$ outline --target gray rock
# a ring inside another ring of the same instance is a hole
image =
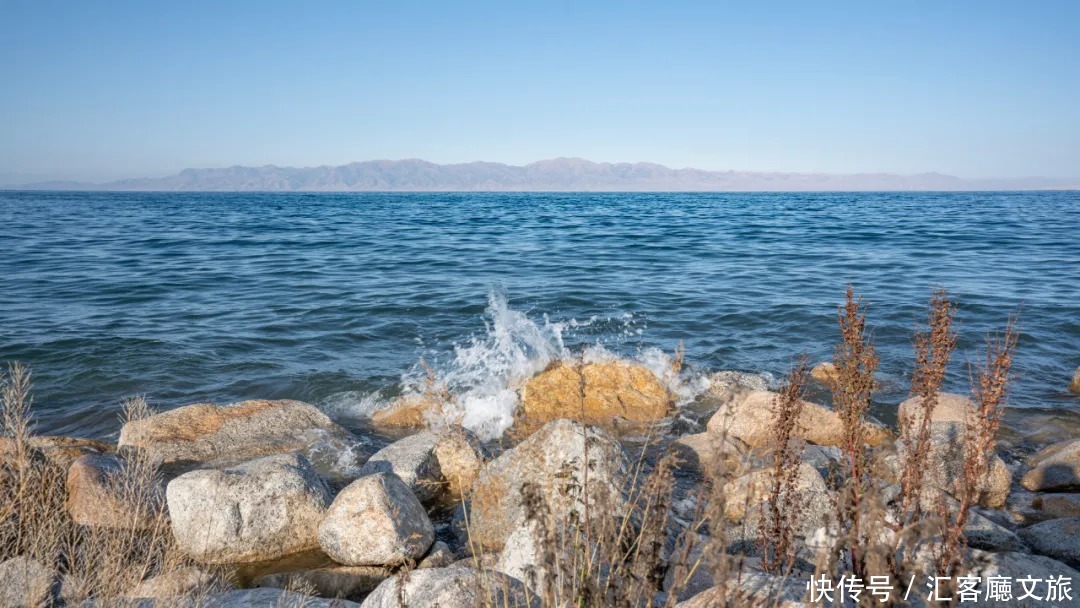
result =
[[[767,378],[760,374],[750,373],[731,370],[722,370],[709,375],[709,392],[717,396],[723,396],[734,391],[765,391],[769,389]]]
[[[0,608],[36,608],[49,605],[55,600],[60,592],[60,578],[57,571],[29,557],[21,556],[0,563],[0,591]]]
[[[604,431],[567,420],[557,420],[547,424],[516,447],[505,452],[482,469],[472,489],[469,528],[472,542],[485,549],[500,550],[509,534],[525,521],[524,488],[531,483],[556,520],[564,520],[571,512],[584,516],[584,503],[588,500],[591,512],[608,517],[625,512],[627,507],[626,484],[629,479],[629,460],[619,442]],[[589,471],[586,491],[585,466]]]
[[[1014,592],[1013,597],[1007,601],[986,600],[980,595],[980,608],[1044,608],[1048,607],[1063,608],[1076,606],[1077,593],[1074,586],[1071,594],[1074,600],[1056,601],[1034,600],[1030,598],[1018,601],[1017,597],[1022,588],[1016,581],[1021,578],[1031,577],[1044,580],[1052,578],[1063,577],[1072,581],[1073,585],[1080,580],[1080,572],[1059,561],[1043,556],[1012,552],[994,553],[972,550],[971,554],[972,568],[971,575],[982,578],[984,584],[987,577],[1006,577],[1011,579]],[[1046,583],[1040,583],[1037,595],[1044,596],[1046,592]]]
[[[461,428],[451,428],[440,432],[434,450],[448,495],[455,500],[461,500],[472,486],[487,459],[487,453],[475,435]]]
[[[1080,564],[1080,518],[1065,518],[1050,520],[1036,524],[1021,530],[1019,535],[1031,548],[1033,552],[1060,560],[1073,565]]]
[[[269,574],[259,577],[253,583],[253,587],[281,589],[302,589],[309,590],[322,597],[339,598],[356,601],[361,601],[382,582],[394,574],[390,568],[375,566],[337,566],[316,569]]]
[[[969,546],[978,549],[1001,551],[1009,551],[1028,552],[1029,548],[1015,533],[973,510],[969,512],[968,521],[963,530]]]
[[[294,453],[257,459],[229,469],[192,471],[174,479],[168,484],[166,494],[173,532],[179,547],[196,560],[206,563],[239,563],[265,561],[317,548],[317,528],[330,501],[330,490],[304,457]]]
[[[1021,484],[1029,490],[1038,491],[1064,491],[1080,489],[1080,438],[1050,445],[1033,456],[1028,462],[1033,468],[1022,477]]]
[[[186,406],[127,423],[122,428],[119,441],[120,449],[142,449],[171,476],[203,466],[218,468],[232,466],[258,457],[295,452],[303,454],[325,478],[336,483],[343,483],[355,478],[368,454],[363,441],[332,421],[314,406],[299,401],[282,400],[278,401],[246,401],[226,406],[199,404]]]
[[[371,456],[361,470],[361,477],[380,473],[392,473],[405,483],[414,494],[423,502],[427,502],[437,497],[440,493],[443,481],[442,473],[434,450],[438,439],[436,435],[429,431],[423,431],[399,440],[383,448]]]
[[[279,608],[358,608],[361,604],[341,599],[328,599],[310,596],[278,589],[261,588],[257,589],[240,590],[208,597],[203,601],[192,605],[201,608],[264,608],[268,607]]]
[[[1059,518],[1080,517],[1080,494],[1074,493],[1050,493],[1038,495],[1032,500],[1032,508],[1036,509],[1042,516],[1053,518]]]
[[[421,503],[406,485],[392,473],[379,473],[358,479],[345,488],[335,499],[318,529],[318,545],[336,562],[348,565],[393,565],[422,557],[434,542],[434,529]]]
[[[943,493],[955,495],[959,492],[963,478],[965,456],[964,425],[951,420],[931,421],[930,428],[930,449],[924,472],[924,486],[930,490],[923,492],[923,499],[931,509],[938,502]],[[980,485],[979,505],[990,508],[1000,508],[1007,502],[1013,475],[998,454],[992,454],[989,458],[989,465]],[[897,441],[898,459],[897,464],[900,468],[909,451],[905,442]],[[932,420],[938,416],[936,409]]]
[[[403,605],[413,608],[472,608],[476,606],[495,606],[499,607],[522,606],[539,606],[537,602],[530,603],[527,599],[524,585],[519,581],[500,573],[486,570],[483,574],[468,568],[449,567],[445,568],[416,570],[387,579],[365,599],[361,608],[398,608]]]
[[[537,525],[529,522],[514,530],[506,540],[494,569],[518,580],[523,582],[535,594],[540,594],[542,590],[542,583],[548,573],[541,549],[542,541]]]
[[[417,566],[417,568],[439,568],[446,567],[452,564],[457,559],[449,546],[444,541],[435,541],[427,553]]]
[[[662,584],[664,593],[669,596],[675,594],[676,601],[684,601],[706,591],[714,586],[713,574],[711,566],[706,560],[707,547],[711,541],[709,536],[704,534],[697,534],[688,555],[685,550],[686,545],[682,543],[676,544],[675,550],[669,564]]]
[[[232,586],[214,574],[193,566],[189,566],[155,576],[145,580],[140,583],[127,593],[127,597],[135,599],[164,599],[182,596],[211,589],[219,591],[226,591],[231,590]]]
[[[768,574],[762,570],[756,560],[752,559],[743,564],[741,571],[731,574],[732,583],[725,596],[720,587],[714,587],[699,593],[687,600],[677,604],[677,608],[709,608],[730,605],[776,606],[782,608],[795,608],[809,605],[801,602],[806,594],[806,583],[808,575],[793,573],[787,577]]]
[[[735,529],[736,538],[746,537],[742,540],[751,540],[757,537],[763,507],[767,506],[772,487],[772,469],[763,469],[749,473],[729,482],[725,488],[725,515],[730,522],[743,522]],[[796,524],[796,533],[805,538],[809,536],[817,529],[825,526],[833,514],[833,504],[830,492],[819,472],[810,464],[800,462],[794,490],[796,494],[794,500],[803,510]]]

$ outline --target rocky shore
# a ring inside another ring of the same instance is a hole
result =
[[[152,530],[155,513],[162,513],[185,566],[146,572],[121,598],[136,605],[395,607],[540,606],[551,596],[564,560],[584,545],[608,549],[603,540],[581,531],[612,531],[612,525],[635,528],[622,548],[650,552],[647,560],[657,572],[640,572],[649,604],[686,607],[715,606],[734,589],[747,605],[810,605],[806,584],[837,545],[836,504],[841,487],[845,421],[829,406],[803,401],[795,427],[800,451],[786,498],[772,492],[776,393],[760,376],[735,372],[712,373],[708,393],[692,408],[680,408],[663,378],[631,361],[555,364],[519,387],[521,402],[513,428],[499,441],[483,442],[444,414],[434,394],[406,396],[374,415],[372,436],[349,432],[312,405],[296,401],[246,401],[229,405],[196,404],[127,421],[116,445],[85,439],[46,437],[0,439],[0,485],[13,482],[25,462],[42,462],[66,472],[62,507],[78,529]],[[964,528],[966,561],[980,576],[1063,577],[1080,582],[1080,437],[1044,447],[1022,462],[989,455],[973,510]],[[977,407],[967,396],[941,393],[928,425],[930,442],[923,481],[928,513],[957,500],[964,461],[964,425]],[[76,574],[26,555],[10,555],[0,566],[0,606],[65,605],[79,584]],[[907,449],[895,429],[867,419],[861,435],[876,455],[869,466],[883,511],[898,500]],[[796,561],[784,573],[767,569],[765,503],[794,497],[801,507],[793,524]],[[153,467],[152,485],[135,495],[121,481],[140,465]],[[917,396],[898,405],[899,419],[919,425]],[[819,367],[812,376],[825,387],[835,380],[835,371]],[[1076,605],[1069,601],[989,603],[979,605]],[[708,552],[722,537],[725,560]],[[915,565],[926,557],[917,549],[906,554]],[[1080,369],[1071,389],[1080,393]]]

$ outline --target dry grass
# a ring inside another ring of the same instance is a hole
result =
[[[106,483],[127,509],[116,514],[116,519],[107,526],[79,526],[73,522],[67,511],[67,472],[32,448],[33,428],[31,416],[30,373],[20,366],[12,364],[2,379],[3,397],[3,432],[5,445],[11,447],[4,460],[0,486],[0,560],[25,555],[55,570],[65,581],[63,588],[64,600],[71,606],[92,599],[103,605],[124,605],[133,589],[146,578],[180,572],[194,565],[175,548],[156,469],[146,457],[138,453],[125,454],[121,471],[107,476]],[[151,413],[145,401],[138,397],[124,403],[125,420],[137,419]],[[205,587],[193,594],[193,598],[210,590]]]

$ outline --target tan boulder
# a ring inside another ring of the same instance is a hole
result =
[[[1031,504],[1032,508],[1038,510],[1041,515],[1051,518],[1076,518],[1080,517],[1080,494],[1074,493],[1048,493],[1038,495],[1033,499]]]
[[[1074,374],[1068,389],[1075,394],[1080,394],[1080,368],[1078,368]]]
[[[415,394],[400,397],[382,409],[374,412],[371,416],[372,423],[377,427],[387,429],[421,429],[429,426],[429,417],[442,411],[442,404],[437,398],[427,395]]]
[[[771,445],[776,393],[768,391],[751,391],[746,393],[736,394],[722,405],[707,423],[709,433],[725,433],[744,442],[751,447],[765,447]],[[804,401],[796,433],[812,444],[839,446],[844,442],[843,425],[837,413],[821,405]],[[868,444],[877,446],[891,436],[889,431],[879,425],[866,422],[866,436]]]
[[[182,407],[125,424],[121,431],[119,443],[120,449],[141,449],[156,463],[164,467],[170,474],[183,472],[204,465],[220,468],[275,454],[302,453],[323,476],[332,481],[348,481],[359,472],[359,466],[367,456],[361,441],[310,404],[291,400],[251,400],[228,405],[196,404]],[[352,455],[352,462],[344,462],[343,453]]]
[[[930,447],[923,475],[924,487],[923,498],[926,508],[936,508],[941,491],[956,496],[962,488],[966,447],[963,437],[963,428],[953,421],[932,422],[930,429]],[[989,456],[987,470],[979,485],[978,502],[982,507],[998,508],[1004,505],[1008,497],[1013,475],[1003,460],[995,453]],[[908,446],[902,440],[897,442],[897,456],[894,463],[898,480],[909,452]]]
[[[831,362],[820,362],[812,368],[810,374],[813,379],[825,385],[831,385],[837,378],[838,371],[835,365]]]
[[[433,449],[448,493],[453,499],[461,499],[474,484],[486,460],[486,453],[477,438],[466,430],[459,428],[452,428],[440,433]]]
[[[165,488],[159,479],[133,472],[129,464],[113,455],[88,454],[75,461],[68,470],[66,486],[67,490],[66,508],[75,523],[86,526],[145,529],[153,526],[164,511]]]
[[[736,471],[746,447],[741,441],[730,436],[722,437],[716,434],[707,432],[681,436],[668,446],[668,451],[677,457],[676,469],[703,474],[711,471],[717,473],[722,471],[730,474]]]
[[[518,411],[519,423],[527,428],[536,428],[553,420],[569,419],[590,424],[610,425],[617,420],[633,423],[645,423],[666,417],[670,413],[673,403],[672,396],[653,372],[644,366],[617,360],[578,365],[560,362],[528,380],[522,389],[522,404]]]

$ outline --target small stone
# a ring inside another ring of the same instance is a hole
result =
[[[439,568],[446,567],[452,564],[456,559],[453,552],[445,542],[441,541],[435,541],[424,558],[420,562],[416,568]]]
[[[452,567],[417,570],[389,578],[379,585],[363,602],[362,608],[397,608],[403,605],[412,608],[470,608],[476,606],[511,606],[520,607],[539,606],[535,600],[530,602],[526,595],[524,585],[519,581],[500,573],[489,571],[482,575],[473,569]]]
[[[335,499],[318,529],[319,546],[336,562],[347,565],[395,565],[422,557],[434,541],[434,530],[422,505],[409,488],[392,473],[380,473],[358,479],[344,489]]]
[[[257,459],[226,470],[196,470],[177,477],[168,484],[166,494],[174,537],[182,550],[197,560],[206,563],[243,563],[267,561],[316,548],[318,526],[330,501],[329,489],[304,457],[295,453]]]

